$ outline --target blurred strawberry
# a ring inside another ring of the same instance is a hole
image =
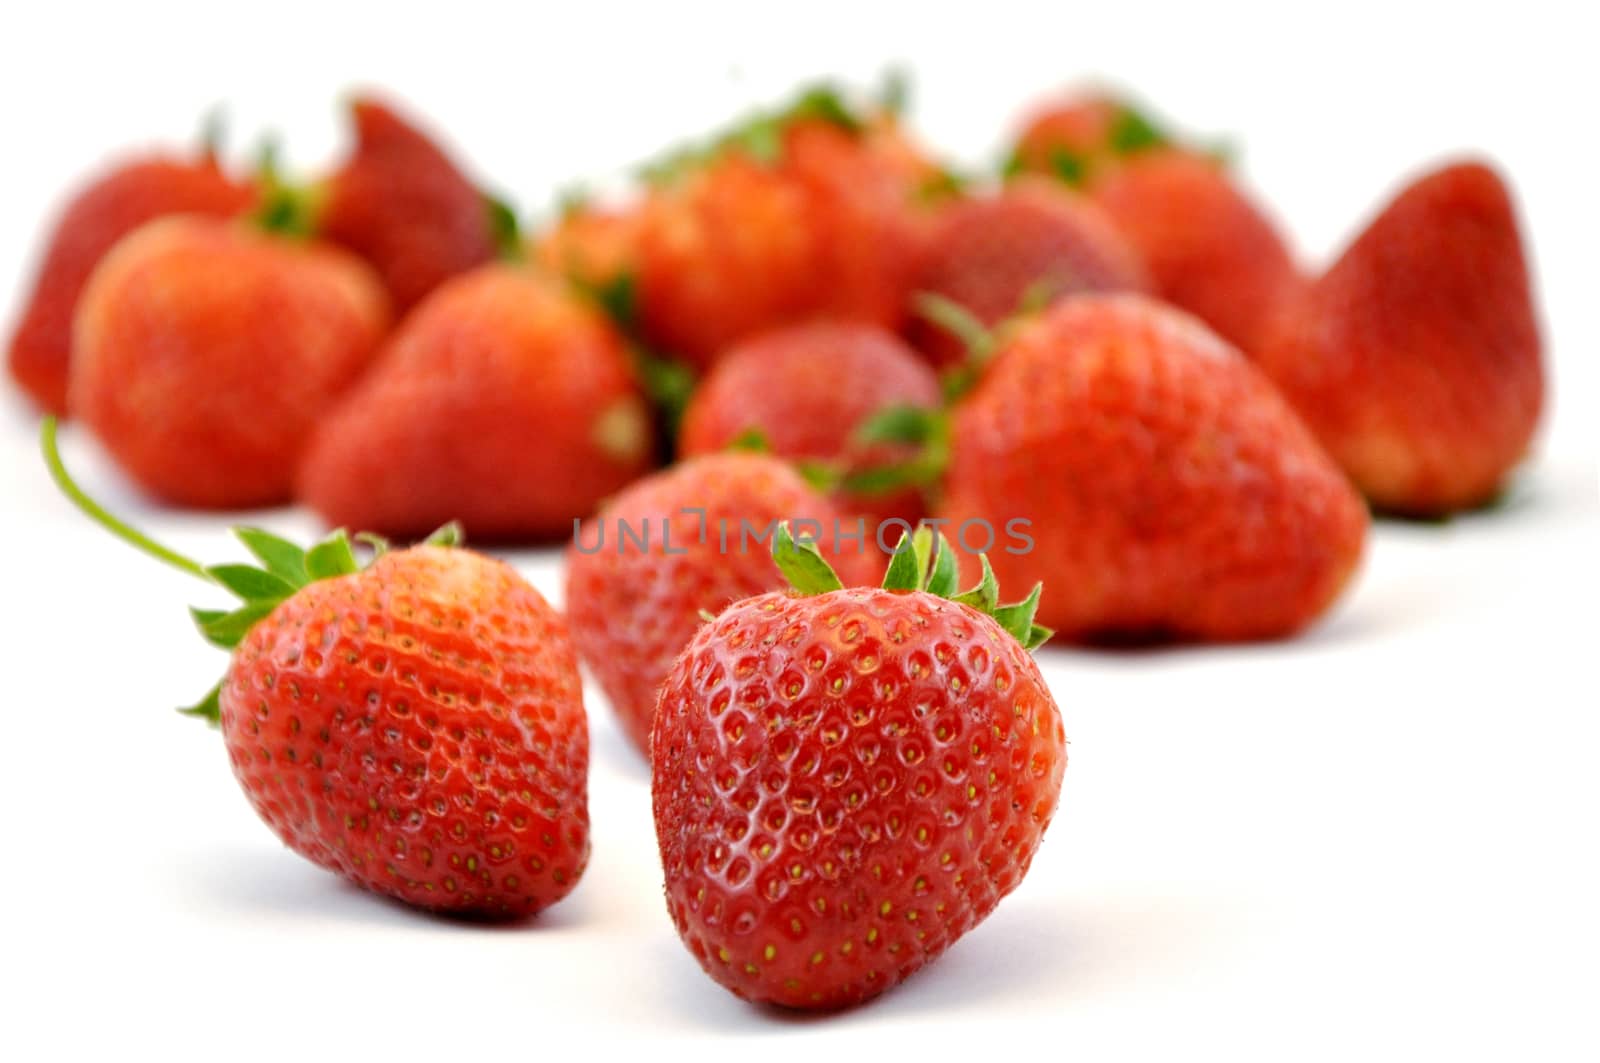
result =
[[[554,274],[567,277],[586,290],[604,292],[628,281],[637,271],[637,246],[641,215],[636,207],[605,208],[579,204],[566,209],[555,223],[529,241],[528,256],[532,262]]]
[[[653,460],[648,409],[632,376],[623,340],[600,312],[546,276],[518,267],[494,263],[453,279],[422,303],[394,334],[378,366],[321,425],[300,472],[301,497],[330,523],[412,538],[448,520],[460,520],[477,539],[549,539],[570,536],[574,520],[590,514],[600,500],[648,470]]]
[[[1539,421],[1545,388],[1539,333],[1524,250],[1508,191],[1498,174],[1483,164],[1458,162],[1412,182],[1372,221],[1324,276],[1279,317],[1260,361],[1356,485],[1379,508],[1413,515],[1436,516],[1490,501],[1526,451]]]
[[[1022,133],[1006,167],[1011,174],[1048,174],[1084,191],[1106,212],[1143,261],[1157,296],[1196,315],[1248,354],[1261,344],[1263,328],[1276,309],[1304,285],[1289,248],[1267,214],[1228,173],[1216,152],[1184,145],[1128,101],[1100,92],[1067,98],[1036,113]]]
[[[289,501],[295,466],[315,422],[368,365],[390,321],[387,300],[377,279],[363,262],[338,248],[292,240],[238,222],[187,216],[157,220],[131,233],[106,256],[85,286],[77,312],[69,401],[122,468],[150,494],[168,503],[205,508],[244,508]]]
[[[1085,291],[1143,290],[1149,286],[1141,262],[1107,216],[1079,193],[1036,177],[1015,181],[999,192],[957,201],[944,209],[921,257],[915,281],[916,292],[937,295],[960,306],[984,326],[993,326],[1022,310],[1039,309],[1062,296]],[[920,316],[910,324],[909,334],[916,346],[939,366],[954,366],[970,354],[959,338],[936,322]]]
[[[709,371],[690,402],[679,437],[679,452],[688,455],[716,452],[754,434],[776,456],[819,467],[837,479],[908,459],[910,451],[904,445],[863,443],[857,435],[874,416],[902,406],[934,411],[942,404],[939,382],[930,367],[894,335],[871,325],[821,322],[791,326],[760,335],[735,346]],[[920,493],[903,489],[884,494],[844,489],[834,499],[846,512],[916,521],[924,511]],[[889,536],[891,550],[900,537]]]
[[[405,312],[447,279],[494,259],[508,234],[504,208],[487,198],[431,139],[385,103],[363,95],[351,103],[357,141],[353,153],[325,183],[314,221],[319,234],[360,254],[377,268],[399,312]]]
[[[224,217],[245,213],[257,199],[253,184],[231,178],[209,151],[194,159],[154,156],[129,160],[96,177],[72,197],[52,229],[32,289],[26,299],[9,348],[9,370],[38,407],[57,415],[66,412],[73,316],[83,288],[96,264],[117,241],[146,222],[168,214],[194,214]]]
[[[1062,302],[1022,328],[996,356],[976,388],[953,412],[941,515],[966,552],[987,548],[997,577],[1016,586],[1042,581],[1050,588],[1037,620],[1070,638],[1175,636],[1208,640],[1271,638],[1295,632],[1322,614],[1347,584],[1362,552],[1368,516],[1359,499],[1298,418],[1254,366],[1195,319],[1143,296],[1086,294]]]
[[[1177,149],[1143,151],[1095,171],[1087,186],[1091,198],[1104,209],[1143,258],[1154,284],[1155,294],[1201,318],[1224,337],[1251,355],[1261,347],[1264,329],[1278,308],[1298,293],[1304,283],[1286,243],[1268,217],[1245,194],[1217,159]]]
[[[903,314],[919,229],[914,213],[917,173],[904,138],[886,129],[883,118],[862,121],[826,90],[812,90],[784,112],[760,117],[717,142],[712,149],[673,160],[657,173],[657,183],[645,204],[638,234],[639,320],[644,338],[656,348],[703,369],[736,341],[767,328],[813,317],[841,317],[897,328]]]
[[[1107,159],[1166,144],[1168,137],[1146,116],[1123,100],[1104,92],[1092,91],[1071,95],[1038,108],[1027,120],[1005,169],[1010,173],[1031,173],[1054,176],[1073,184],[1080,184],[1095,165]]]

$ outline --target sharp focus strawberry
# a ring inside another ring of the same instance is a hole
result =
[[[1490,501],[1526,451],[1540,419],[1545,385],[1539,332],[1524,251],[1509,195],[1498,174],[1479,163],[1447,166],[1412,183],[1389,204],[1299,302],[1285,310],[1261,353],[1261,363],[1359,488],[1382,509],[1433,517]]]
[[[985,326],[994,326],[1018,312],[1038,308],[1068,294],[1089,291],[1144,290],[1149,286],[1141,261],[1106,215],[1082,196],[1066,188],[1031,179],[1017,181],[997,194],[959,201],[946,209],[923,251],[915,283],[916,291],[942,297],[960,306]],[[920,318],[911,323],[912,341],[938,365],[953,366],[968,354],[958,338],[936,323]]]
[[[1060,713],[1028,650],[1049,635],[1031,622],[1040,590],[1021,603],[1000,608],[992,572],[974,590],[955,595],[955,559],[946,543],[929,570],[926,531],[915,548],[896,556],[882,588],[843,588],[814,549],[802,552],[780,538],[773,553],[800,591],[767,593],[732,605],[698,631],[662,686],[651,742],[653,806],[671,916],[689,951],[713,979],[745,999],[803,1008],[830,1008],[864,1001],[909,977],[990,914],[1023,879],[1056,806],[1067,755]]]
[[[903,141],[848,113],[833,95],[812,92],[787,111],[758,119],[726,138],[711,152],[679,161],[661,177],[643,207],[638,234],[638,310],[643,336],[655,347],[700,368],[708,366],[731,344],[762,330],[812,317],[838,317],[897,327],[903,314],[919,230],[913,211],[914,187]]]
[[[95,266],[112,246],[135,229],[158,217],[178,213],[226,217],[245,213],[257,198],[253,185],[229,177],[209,153],[192,161],[158,156],[128,161],[97,177],[73,197],[51,231],[46,250],[9,346],[10,372],[39,408],[57,415],[66,411],[73,317],[82,290]]]
[[[368,364],[390,322],[387,299],[368,266],[340,249],[282,238],[240,222],[175,216],[151,223],[127,237],[102,261],[83,292],[77,314],[69,401],[118,463],[147,492],[166,503],[207,508],[243,508],[277,504],[290,500],[295,468],[315,422]]]
[[[315,221],[319,234],[360,254],[377,268],[398,310],[404,312],[449,278],[494,259],[504,236],[503,210],[487,198],[431,139],[386,104],[362,96],[351,103],[357,143],[351,157],[326,182]]]
[[[1265,328],[1279,307],[1297,293],[1304,283],[1287,245],[1267,215],[1251,201],[1215,158],[1177,149],[1142,151],[1094,172],[1087,185],[1089,195],[1109,215],[1145,261],[1158,296],[1198,316],[1229,341],[1252,355],[1261,345]]]
[[[453,518],[469,524],[480,539],[562,538],[605,497],[651,468],[653,446],[648,408],[634,381],[622,339],[600,312],[552,280],[520,267],[494,263],[452,280],[409,315],[387,345],[378,365],[321,424],[303,462],[299,481],[301,497],[330,523],[410,538]]]
[[[871,325],[820,322],[787,327],[745,341],[723,356],[701,383],[688,406],[679,438],[680,453],[697,454],[724,450],[752,432],[778,457],[815,464],[847,480],[854,474],[908,458],[905,446],[862,443],[860,433],[873,418],[895,408],[937,409],[941,403],[940,383],[931,368],[893,334]],[[916,521],[922,514],[921,495],[911,490],[880,493],[842,489],[836,499],[846,511]]]
[[[578,535],[568,550],[566,605],[575,644],[608,698],[629,738],[646,754],[658,688],[678,655],[699,627],[703,613],[720,611],[731,602],[785,586],[767,548],[777,522],[802,522],[850,579],[863,578],[877,563],[870,560],[859,525],[805,483],[787,464],[765,454],[729,453],[699,457],[640,481],[617,495]]]
[[[977,545],[1025,520],[992,558],[1003,581],[1044,581],[1053,589],[1040,620],[1073,638],[1174,636],[1218,641],[1288,635],[1323,614],[1349,580],[1362,551],[1368,518],[1359,498],[1276,391],[1246,359],[1194,319],[1141,296],[1081,296],[1063,302],[1023,329],[997,354],[980,383],[953,412],[941,515],[961,543]]]
[[[381,554],[361,569],[342,530],[308,551],[260,530],[239,529],[239,537],[262,564],[204,566],[161,547],[99,509],[68,478],[54,450],[54,421],[45,422],[45,451],[63,489],[91,516],[130,543],[238,598],[231,611],[193,610],[203,636],[232,653],[226,676],[190,713],[219,724],[234,773],[256,812],[290,849],[363,887],[430,910],[510,918],[540,910],[570,893],[584,870],[589,848],[587,798],[588,737],[577,663],[561,617],[506,564],[452,546],[452,529],[417,547]]]

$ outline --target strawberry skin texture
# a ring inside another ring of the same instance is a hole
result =
[[[1042,580],[1048,590],[1036,619],[1067,638],[1177,637],[1210,640],[1260,639],[1292,634],[1324,612],[1347,583],[1361,556],[1368,520],[1360,499],[1293,412],[1254,366],[1195,319],[1142,296],[1077,296],[1044,313],[999,353],[976,389],[956,410],[941,514],[955,531],[967,520],[986,519],[999,531],[1014,517],[1030,520],[1031,551],[991,550],[990,559],[1002,585],[1027,586]]]
[[[516,266],[493,264],[453,279],[409,315],[388,343],[375,369],[324,419],[304,459],[299,480],[301,497],[330,523],[413,539],[450,520],[460,520],[477,540],[546,539],[571,535],[574,519],[589,515],[599,501],[650,469],[654,457],[648,410],[631,373],[622,339],[602,315],[554,281]]]
[[[156,157],[131,160],[94,179],[71,199],[50,234],[45,253],[9,345],[9,366],[13,377],[42,411],[58,415],[66,413],[73,317],[84,285],[100,260],[123,237],[147,222],[169,214],[194,214],[226,218],[243,213],[255,203],[256,191],[250,183],[234,181],[210,157],[193,160]]]
[[[912,214],[903,158],[880,158],[868,149],[874,142],[821,122],[797,121],[784,130],[782,160],[768,165],[734,148],[654,192],[644,205],[638,233],[639,314],[644,335],[657,348],[704,369],[734,342],[766,329],[812,317],[839,317],[897,327],[903,314],[920,231]]]
[[[144,490],[161,501],[182,506],[225,509],[272,505],[290,500],[295,466],[316,421],[368,365],[390,322],[384,291],[365,264],[337,248],[280,239],[237,222],[175,216],[151,223],[127,237],[108,254],[84,289],[76,319],[69,402],[120,465]]]
[[[432,140],[385,104],[370,98],[356,98],[351,107],[357,146],[348,161],[326,181],[317,222],[320,235],[361,255],[377,268],[398,310],[403,313],[448,279],[497,257],[497,245],[488,204],[483,195]]]
[[[725,453],[695,458],[637,482],[611,500],[568,548],[565,601],[574,642],[635,746],[648,755],[650,729],[660,684],[681,651],[702,624],[701,609],[715,613],[732,602],[786,586],[766,544],[753,539],[772,522],[810,518],[823,528],[822,551],[848,581],[870,579],[873,564],[848,542],[836,553],[831,535],[837,520],[849,531],[855,528],[834,505],[807,485],[786,463],[765,454]],[[624,523],[636,534],[648,527],[646,547],[618,535]],[[740,548],[740,520],[752,528],[745,549]],[[723,546],[722,522],[727,521],[727,543]],[[704,510],[705,518],[684,509]]]
[[[982,920],[1022,880],[1055,809],[1067,756],[1060,716],[1033,659],[987,615],[925,593],[853,588],[807,598],[776,592],[737,603],[699,630],[663,685],[652,739],[653,803],[670,913],[685,944],[711,977],[742,998],[800,1008],[831,1008],[857,1003],[900,983]]]
[[[851,471],[906,460],[913,448],[888,444],[864,446],[852,442],[852,434],[873,415],[889,407],[906,406],[937,410],[943,399],[933,370],[895,335],[875,326],[843,322],[815,322],[773,330],[741,343],[722,357],[700,384],[685,413],[679,440],[679,452],[689,455],[721,451],[752,429],[759,431],[773,454],[784,458],[824,461]],[[915,520],[923,512],[919,495],[913,491],[878,495],[841,492],[836,500],[847,511]]]
[[[1488,502],[1525,453],[1539,422],[1545,387],[1539,331],[1523,247],[1509,194],[1499,175],[1480,163],[1460,163],[1429,174],[1403,190],[1299,301],[1280,314],[1260,362],[1360,489],[1381,509],[1434,517]]]
[[[364,887],[423,908],[500,917],[533,913],[566,896],[580,879],[589,853],[587,794],[588,739],[577,662],[560,616],[508,566],[465,550],[419,547],[385,555],[362,572],[310,584],[258,622],[237,647],[220,694],[221,728],[233,770],[256,811],[290,849]]]
[[[935,294],[962,305],[985,325],[993,326],[1018,313],[1036,292],[1050,299],[1085,291],[1148,290],[1149,282],[1138,256],[1101,209],[1073,190],[1037,178],[1024,178],[994,194],[958,202],[945,210],[922,254],[915,290]],[[909,334],[915,344],[937,365],[948,366],[961,362],[969,355],[959,339],[934,323],[920,318],[911,323]]]
[[[1258,350],[1273,314],[1305,285],[1288,247],[1270,219],[1235,184],[1218,161],[1176,148],[1135,153],[1095,170],[1088,185],[1089,195],[1112,219],[1143,259],[1159,297],[1201,318],[1227,340],[1251,355]]]

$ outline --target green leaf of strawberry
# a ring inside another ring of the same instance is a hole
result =
[[[162,562],[229,592],[241,603],[230,610],[191,608],[191,616],[204,639],[218,648],[232,651],[256,623],[310,582],[356,573],[362,568],[344,529],[337,529],[308,551],[270,532],[248,527],[235,528],[235,534],[261,565],[234,563],[205,566],[160,544],[108,512],[84,492],[65,469],[57,443],[58,426],[55,417],[46,417],[41,424],[40,441],[45,463],[58,487],[84,514],[122,540]],[[216,723],[218,719],[217,688],[199,702],[178,711]],[[451,521],[424,540],[428,545],[452,547],[462,543],[461,525]],[[379,556],[388,545],[377,537],[362,535]]]
[[[294,586],[302,586],[308,579],[305,561],[305,551],[298,545],[264,530],[248,527],[235,528],[235,534],[246,547],[262,564],[266,570]]]
[[[900,539],[881,586],[886,590],[930,594],[963,604],[994,618],[1000,626],[1030,652],[1047,642],[1054,631],[1033,622],[1042,593],[1042,584],[1036,584],[1024,600],[1006,605],[998,605],[998,585],[986,555],[979,554],[983,572],[979,583],[966,591],[957,593],[957,566],[952,545],[943,534],[936,536],[925,524]],[[842,583],[813,541],[795,541],[781,523],[773,539],[773,558],[795,591],[805,597],[843,589]]]
[[[1169,144],[1172,138],[1147,116],[1132,106],[1123,104],[1109,135],[1110,146],[1116,154],[1127,155]]]
[[[215,581],[244,601],[271,599],[281,599],[296,590],[296,586],[265,569],[243,564],[224,564],[207,567],[207,574]]]
[[[358,571],[360,567],[344,529],[337,529],[328,537],[311,548],[306,554],[306,567],[309,578],[313,580],[332,578]]]
[[[779,522],[774,532],[772,551],[774,561],[781,572],[794,588],[805,596],[843,589],[843,583],[821,554],[814,541],[806,540],[798,543],[793,539],[786,523]]]

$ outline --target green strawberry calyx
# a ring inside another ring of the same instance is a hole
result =
[[[319,184],[294,182],[285,174],[282,163],[282,147],[278,137],[268,134],[257,147],[254,177],[259,191],[259,200],[249,218],[260,231],[285,238],[303,240],[315,236],[326,190]]]
[[[958,568],[953,547],[942,533],[936,535],[928,525],[921,525],[912,533],[905,534],[896,548],[881,585],[886,590],[929,594],[970,607],[990,617],[1031,653],[1050,639],[1054,631],[1034,622],[1043,587],[1037,582],[1026,598],[1014,603],[1000,604],[998,583],[985,553],[979,555],[982,571],[978,584],[962,592],[958,586]],[[772,555],[775,563],[794,591],[805,597],[845,589],[841,580],[822,554],[816,542],[810,538],[794,539],[787,524],[780,523],[773,534]]]
[[[227,591],[237,602],[226,609],[191,608],[190,612],[202,636],[214,646],[231,652],[260,619],[312,582],[357,573],[364,567],[354,552],[354,542],[369,547],[374,560],[390,548],[386,540],[366,532],[351,537],[341,527],[308,549],[267,531],[251,527],[236,527],[233,532],[258,563],[205,565],[163,545],[108,511],[74,481],[61,459],[57,441],[57,418],[45,417],[41,424],[40,441],[45,463],[57,487],[85,515],[118,538],[158,561]],[[196,704],[178,709],[183,714],[203,718],[215,726],[220,720],[220,681]],[[426,539],[428,545],[455,546],[462,542],[461,526],[452,521]]]

